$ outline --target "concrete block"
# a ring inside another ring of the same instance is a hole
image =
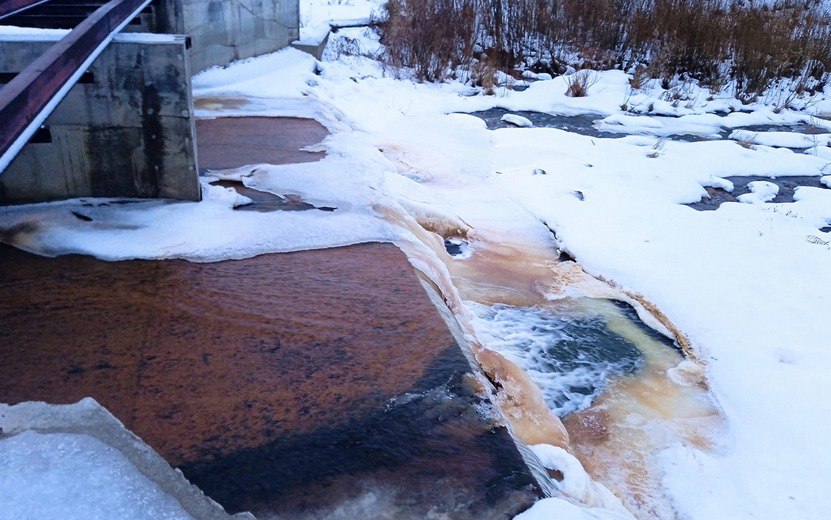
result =
[[[184,37],[178,36],[132,33],[121,35],[97,58],[81,81],[75,85],[47,120],[42,131],[28,144],[0,177],[0,203],[34,202],[82,197],[130,197],[199,200],[201,196],[197,173],[195,127],[192,113],[191,74]],[[0,73],[18,73],[55,41],[41,36],[28,42],[19,37],[0,39]]]

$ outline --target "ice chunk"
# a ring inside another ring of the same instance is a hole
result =
[[[511,114],[509,113],[502,116],[501,121],[508,124],[523,128],[529,128],[534,126],[532,122],[528,118],[515,114]]]
[[[565,495],[591,507],[600,508],[616,512],[627,518],[631,517],[620,501],[606,487],[593,481],[577,459],[572,455],[562,448],[545,444],[541,444],[529,447],[547,469],[558,471],[563,474],[563,479],[559,483],[558,488]]]
[[[147,478],[116,449],[88,435],[64,433],[43,434],[32,431],[26,431],[0,441],[0,518],[9,519],[36,518],[41,520],[100,519],[187,519],[192,518],[177,500],[163,492],[158,485]]]
[[[779,186],[774,183],[767,181],[753,181],[747,184],[751,193],[741,195],[737,198],[740,202],[750,204],[758,204],[772,201],[779,194]]]
[[[527,70],[522,73],[522,78],[527,79],[539,81],[545,81],[553,79],[551,74],[545,73],[534,73],[533,71]]]
[[[514,520],[548,520],[552,519],[563,520],[613,520],[632,519],[630,515],[618,513],[598,508],[588,508],[580,507],[560,498],[546,498],[536,503],[530,509],[515,517]]]

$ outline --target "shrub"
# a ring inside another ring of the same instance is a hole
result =
[[[474,37],[478,32],[474,26],[476,11],[474,7],[477,0],[389,0],[386,5],[385,19],[382,25],[382,40],[387,50],[386,59],[393,66],[412,69],[418,78],[432,81],[442,79],[448,68],[469,63],[472,57]]]
[[[570,97],[584,97],[588,95],[588,92],[591,86],[595,84],[598,79],[596,73],[590,70],[582,70],[573,74],[566,79],[567,85],[566,95]]]
[[[774,0],[758,3],[742,0],[389,0],[382,26],[382,41],[388,48],[387,58],[390,64],[411,68],[420,79],[439,80],[448,68],[471,64],[484,51],[491,66],[507,68],[526,63],[546,62],[553,66],[565,56],[580,55],[580,68],[615,68],[640,70],[645,64],[651,77],[668,79],[680,75],[696,80],[716,91],[732,81],[737,95],[746,100],[755,99],[778,78],[809,79],[805,91],[809,93],[824,85],[831,67],[831,16],[820,0]]]

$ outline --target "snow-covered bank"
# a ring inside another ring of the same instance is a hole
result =
[[[314,164],[305,164],[298,168],[263,165],[246,169],[244,181],[264,190],[276,183],[251,180],[271,176],[283,180],[272,191],[279,195],[299,195],[308,202],[337,208],[333,211],[277,212],[255,212],[235,211],[233,207],[250,202],[232,189],[211,185],[212,177],[202,179],[203,201],[196,203],[177,203],[139,200],[115,203],[106,199],[82,199],[63,202],[0,208],[0,225],[4,241],[28,251],[49,256],[74,253],[89,254],[106,260],[180,258],[196,261],[212,261],[247,258],[265,253],[327,248],[375,241],[388,242],[403,238],[405,233],[377,217],[365,192],[373,182],[361,174],[345,182],[337,173],[343,168],[366,173],[373,169],[333,157]]]

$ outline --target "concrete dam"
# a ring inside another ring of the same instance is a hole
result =
[[[199,166],[190,79],[197,71],[281,49],[298,38],[298,2],[285,0],[123,0],[119,1],[11,0],[0,6],[0,25],[15,28],[0,32],[0,118],[4,123],[0,131],[0,203],[38,202],[81,197],[125,197],[197,200],[201,197],[197,178]]]
[[[494,391],[440,290],[396,244],[375,242],[205,262],[178,259],[106,261],[83,254],[36,255],[25,251],[26,226],[0,227],[0,364],[8,370],[0,380],[0,463],[6,446],[69,435],[90,437],[117,451],[193,519],[392,518],[508,519],[551,492],[547,470],[528,463],[531,452],[516,439],[495,404]],[[110,207],[199,207],[211,201],[209,190],[218,185],[250,198],[253,203],[230,210],[303,214],[309,219],[342,211],[252,189],[230,180],[207,183],[205,173],[261,164],[305,167],[323,161],[327,153],[308,151],[330,134],[313,119],[227,116],[196,119],[191,79],[199,71],[282,49],[298,40],[298,2],[278,0],[11,0],[0,6],[0,213],[54,200],[70,218],[90,224],[88,241],[99,241],[110,225],[94,211]],[[0,492],[0,510],[22,506]],[[23,517],[41,517],[24,505]],[[135,518],[107,511],[105,518]]]

